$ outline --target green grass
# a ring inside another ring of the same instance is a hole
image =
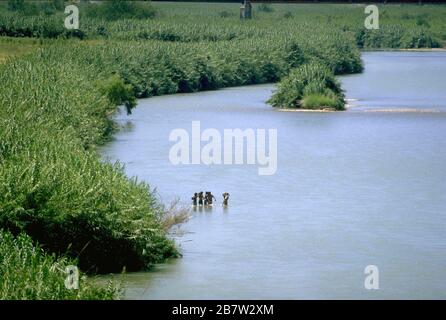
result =
[[[79,258],[79,265],[83,270],[104,272],[121,271],[124,266],[129,270],[137,270],[176,255],[177,251],[160,226],[164,210],[148,185],[126,177],[121,166],[101,162],[94,146],[106,140],[113,131],[113,124],[109,117],[116,111],[116,105],[108,99],[97,82],[108,79],[110,75],[101,74],[99,61],[94,68],[88,60],[94,56],[83,55],[83,63],[73,58],[88,44],[55,43],[45,48],[0,66],[0,82],[7,84],[0,92],[0,137],[0,226],[16,233],[25,232],[41,243],[48,251]]]
[[[147,2],[129,1],[113,0],[104,2],[102,5],[92,4],[87,4],[84,8],[83,12],[86,16],[94,18],[96,17],[100,17],[104,19],[113,21],[125,19],[139,19],[143,20],[152,18],[156,15],[156,11],[151,4]]]
[[[81,273],[79,280],[79,289],[68,289],[65,285],[65,280],[67,276],[65,272],[67,266],[75,265],[75,262],[65,258],[57,258],[44,252],[40,246],[33,244],[29,236],[22,234],[14,238],[10,233],[0,230],[0,300],[78,300],[108,300],[120,298],[120,293],[111,282],[106,287],[99,287],[88,282],[86,276]]]
[[[380,30],[365,30],[363,25],[365,16],[364,5],[308,4],[274,4],[270,5],[254,4],[254,18],[250,21],[239,21],[239,3],[214,4],[204,3],[165,3],[141,4],[135,3],[134,6],[147,7],[143,10],[135,10],[135,19],[130,19],[132,10],[118,11],[116,17],[107,13],[107,5],[81,5],[81,34],[67,32],[60,22],[63,18],[63,12],[56,10],[54,15],[47,15],[44,10],[39,10],[37,15],[25,15],[4,10],[0,11],[2,18],[0,22],[0,35],[43,37],[68,37],[84,35],[89,38],[104,37],[118,39],[153,39],[175,41],[191,41],[204,40],[211,41],[253,38],[258,38],[273,34],[284,36],[295,33],[303,33],[302,29],[309,25],[329,28],[349,35],[360,48],[399,48],[442,47],[446,41],[445,5],[380,5]],[[149,13],[143,16],[150,20],[141,19],[138,13],[146,11]],[[322,35],[317,29],[311,32]]]
[[[21,39],[13,38],[4,38],[0,37],[0,64],[5,63],[9,59],[21,56],[36,50],[43,45],[41,43],[39,40],[26,38]]]
[[[339,110],[343,109],[343,105],[340,109],[338,100],[336,98],[321,94],[309,94],[311,95],[304,96],[301,102],[302,108],[305,109],[326,109]]]

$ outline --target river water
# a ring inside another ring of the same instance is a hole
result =
[[[129,176],[136,176],[156,187],[161,199],[166,203],[177,197],[187,205],[192,194],[198,191],[212,191],[219,200],[212,210],[192,211],[192,219],[181,228],[184,234],[175,238],[184,257],[158,266],[151,272],[128,273],[124,278],[127,299],[319,299],[446,298],[446,138],[446,52],[365,52],[363,56],[365,73],[340,77],[352,105],[348,111],[335,113],[279,112],[265,103],[274,89],[274,85],[260,85],[189,94],[179,94],[141,100],[130,118],[123,114],[116,118],[123,128],[113,141],[103,148],[103,155],[112,161],[119,159],[125,166]],[[257,165],[171,165],[168,152],[174,143],[168,140],[173,129],[183,128],[190,132],[193,120],[200,120],[201,129],[277,129],[278,143],[277,172],[273,175],[258,175]],[[364,284],[366,276],[364,270],[370,264],[379,269],[379,290],[366,290]],[[230,206],[224,210],[220,205],[222,192],[230,192]]]

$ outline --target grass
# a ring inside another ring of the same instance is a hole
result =
[[[42,46],[41,41],[34,39],[25,38],[21,39],[11,38],[4,38],[0,37],[0,64],[5,63],[8,59],[15,58],[19,57],[36,50]]]
[[[109,118],[117,108],[97,83],[100,79],[107,80],[109,75],[100,76],[100,63],[93,69],[87,60],[93,56],[83,56],[83,64],[71,57],[82,51],[84,44],[55,43],[43,49],[14,60],[0,67],[0,82],[7,84],[0,92],[0,137],[0,226],[17,234],[25,232],[40,243],[49,251],[78,258],[80,268],[90,272],[119,272],[125,267],[129,270],[137,270],[178,254],[172,242],[161,227],[163,209],[148,185],[125,176],[122,165],[102,163],[94,148],[98,143],[105,141],[113,131],[113,124]]]
[[[113,21],[117,20],[126,19],[139,19],[143,20],[152,18],[156,15],[156,11],[150,3],[144,2],[132,1],[111,0],[107,1],[100,5],[94,4],[87,4],[84,8],[84,13],[89,17],[101,17],[104,19]]]
[[[81,273],[79,280],[79,289],[68,289],[65,285],[65,281],[67,277],[66,271],[66,267],[76,263],[66,258],[57,258],[44,252],[40,246],[33,244],[31,238],[24,234],[14,237],[8,232],[0,230],[0,274],[0,300],[102,300],[110,300],[119,298],[121,294],[112,283],[102,287],[90,284],[87,280],[86,276]]]
[[[103,5],[81,5],[82,20],[81,27],[82,35],[88,38],[139,39],[153,39],[173,41],[189,41],[206,40],[211,41],[252,38],[259,38],[269,34],[284,36],[295,33],[302,33],[302,27],[319,25],[350,35],[357,46],[363,48],[399,48],[442,47],[446,41],[445,5],[379,5],[380,13],[380,30],[365,30],[363,26],[365,16],[364,5],[308,4],[254,4],[254,18],[250,21],[239,21],[239,3],[210,4],[196,3],[153,3],[152,5],[135,1],[131,8],[125,10],[118,6],[118,10],[112,11],[116,16],[107,12],[113,2],[107,2]],[[63,11],[56,11],[51,15],[46,14],[44,9],[33,15],[25,15],[3,9],[0,13],[2,17],[0,21],[0,35],[43,37],[75,37],[81,34],[67,32],[59,21],[63,18]],[[143,15],[148,21],[140,18],[136,13],[147,12]],[[135,19],[129,19],[131,11],[135,11]],[[312,33],[320,33],[316,29]]]
[[[338,107],[339,104],[337,99],[336,98],[321,94],[310,94],[308,95],[303,97],[301,104],[303,109],[324,109],[341,110],[345,107],[343,105],[342,108]]]

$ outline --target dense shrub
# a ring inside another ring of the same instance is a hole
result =
[[[93,4],[88,5],[85,9],[85,12],[88,17],[110,20],[131,19],[148,19],[152,18],[156,15],[156,11],[153,6],[143,1],[112,0],[101,3]]]
[[[221,11],[217,14],[222,18],[226,18],[231,16],[233,15],[229,12],[225,10]]]
[[[114,75],[109,78],[98,83],[100,90],[103,95],[107,96],[111,104],[116,105],[125,105],[127,112],[127,114],[131,114],[132,109],[137,105],[134,91],[132,86],[128,84],[125,84],[123,80],[117,75]]]
[[[57,16],[50,16],[38,15],[30,17],[26,17],[19,13],[11,13],[7,14],[2,14],[0,21],[0,36],[19,37],[48,38],[68,37],[73,36],[82,38],[85,36],[81,30],[68,30],[64,28],[63,21]],[[78,35],[82,34],[82,36]]]
[[[87,282],[86,277],[81,274],[79,284],[79,289],[73,290],[66,289],[65,280],[67,276],[65,273],[66,267],[70,265],[75,265],[75,262],[65,258],[58,258],[44,253],[40,246],[33,244],[29,236],[22,234],[14,238],[11,233],[0,230],[0,300],[44,300],[79,299],[83,300],[92,299],[108,300],[118,298],[119,293],[112,284],[104,288],[97,287]]]
[[[290,74],[281,81],[278,86],[278,90],[274,94],[269,101],[274,107],[291,108],[304,108],[313,109],[329,107],[338,110],[344,110],[344,96],[339,83],[330,70],[326,66],[312,62],[292,70]]]
[[[294,17],[293,16],[293,14],[289,11],[288,11],[284,13],[283,17],[287,19]]]
[[[63,12],[65,5],[63,0],[50,0],[36,1],[14,0],[7,0],[7,9],[10,11],[17,12],[23,15],[29,15],[27,16],[43,14],[50,15],[54,14],[57,11]]]
[[[257,10],[261,12],[264,12],[269,13],[274,11],[274,9],[270,4],[264,3],[260,3],[262,4],[258,5]]]
[[[397,25],[386,25],[377,30],[371,30],[361,29],[356,32],[356,42],[360,48],[435,48],[441,46],[440,42],[433,35],[429,30],[423,27],[404,27]]]
[[[44,246],[46,250],[79,258],[79,265],[83,270],[104,272],[119,271],[125,266],[130,270],[137,270],[177,254],[174,243],[168,239],[160,224],[164,211],[148,185],[126,177],[121,166],[101,162],[98,155],[91,149],[106,138],[112,130],[110,117],[116,108],[96,84],[97,79],[107,80],[112,74],[108,72],[101,73],[99,61],[95,66],[88,63],[90,57],[84,55],[82,60],[68,59],[82,51],[83,45],[75,46],[58,43],[52,47],[15,61],[1,67],[0,82],[6,84],[0,92],[0,176],[0,226],[17,234],[25,232]]]
[[[8,10],[12,11],[16,11],[23,10],[23,9],[25,6],[25,0],[8,0],[7,2],[7,6]]]

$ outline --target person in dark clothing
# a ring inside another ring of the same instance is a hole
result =
[[[230,196],[229,193],[225,192],[222,196],[223,196],[223,206],[228,206],[229,196]]]
[[[190,199],[192,200],[192,204],[193,206],[197,206],[198,197],[198,193],[194,193],[194,196]]]
[[[205,192],[204,199],[204,206],[208,206],[209,204],[208,200],[209,200],[208,196],[208,192]]]
[[[199,206],[203,206],[204,196],[203,197],[203,192],[199,192],[198,195],[198,204]]]
[[[216,199],[214,195],[213,196],[211,192],[206,192],[205,201],[205,205],[211,205],[213,204],[213,200],[217,201],[216,200]]]

